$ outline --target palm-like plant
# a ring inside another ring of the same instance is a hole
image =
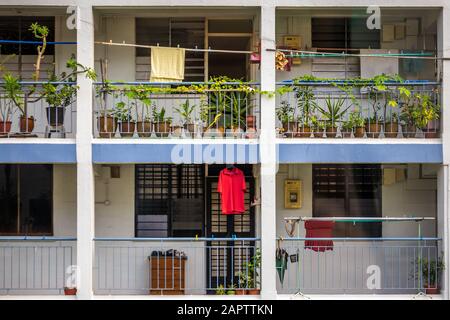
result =
[[[337,127],[337,123],[341,122],[343,116],[351,106],[344,107],[345,99],[340,97],[336,99],[334,99],[329,96],[325,99],[326,107],[324,108],[318,105],[317,108],[321,113],[323,117],[326,122],[327,126],[333,127]]]

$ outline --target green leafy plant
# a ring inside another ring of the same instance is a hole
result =
[[[151,121],[151,111],[152,101],[150,97],[150,93],[147,86],[142,85],[138,85],[132,86],[127,87],[124,91],[124,95],[128,98],[132,107],[136,108],[137,112],[140,108],[140,112],[138,112],[138,116],[139,120],[149,122],[147,121]]]
[[[256,289],[260,286],[259,272],[261,265],[261,252],[259,248],[257,248],[254,255],[250,259],[249,261],[244,262],[242,268],[243,270],[238,273],[239,284],[238,287],[241,288]]]
[[[165,108],[163,107],[158,111],[156,106],[153,106],[152,113],[153,122],[160,123],[171,123],[172,121],[172,117],[167,117],[165,116],[166,112]]]
[[[294,90],[296,94],[297,102],[297,106],[300,114],[298,117],[299,123],[300,123],[306,126],[311,126],[311,118],[316,110],[318,106],[315,97],[314,92],[312,88],[308,86],[294,86]]]
[[[224,295],[226,294],[226,290],[222,284],[220,284],[216,289],[216,295]]]
[[[343,124],[343,129],[350,130],[354,128],[360,128],[364,127],[366,119],[363,116],[362,118],[361,112],[357,110],[353,110],[353,111],[349,113],[348,119]]]
[[[343,116],[351,106],[344,107],[345,99],[341,97],[333,99],[329,95],[325,100],[326,108],[322,108],[321,106],[317,106],[317,108],[320,112],[323,118],[322,118],[326,123],[327,127],[337,127],[341,121]]]
[[[131,113],[131,108],[124,102],[122,101],[117,103],[115,108],[111,113],[112,116],[120,122],[124,123],[129,122],[135,122]]]
[[[290,104],[288,101],[284,100],[285,101],[281,101],[280,106],[277,108],[276,113],[278,119],[284,124],[284,123],[293,122],[294,120],[294,109]]]
[[[192,114],[194,111],[196,107],[196,105],[190,105],[189,99],[186,99],[184,103],[182,103],[180,107],[175,109],[180,115],[184,123],[184,124],[188,124],[192,123]]]
[[[445,265],[441,256],[436,259],[429,259],[425,257],[418,257],[413,263],[412,278],[417,280],[422,281],[422,286],[425,285],[433,287],[438,285],[437,281],[440,274],[445,268]]]

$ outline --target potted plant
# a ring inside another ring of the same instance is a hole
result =
[[[231,284],[229,288],[226,292],[227,295],[235,295],[236,293],[236,288],[235,284]]]
[[[63,72],[57,76],[54,71],[49,74],[49,79],[47,83],[43,84],[41,95],[48,105],[46,108],[46,113],[48,124],[51,126],[62,126],[64,123],[65,110],[73,101],[79,86],[73,85],[76,80],[76,75],[84,73],[87,78],[94,80],[96,79],[96,73],[91,69],[85,67],[77,62],[73,56],[67,61],[66,66],[70,71],[69,73]]]
[[[113,137],[117,129],[117,125],[118,121],[113,115],[113,110],[108,109],[109,101],[110,96],[117,97],[116,91],[119,90],[108,81],[106,80],[102,82],[101,86],[96,87],[97,95],[100,105],[100,109],[99,113],[97,117],[97,122],[99,133],[100,138],[109,138]]]
[[[11,130],[12,121],[11,121],[13,110],[13,104],[7,99],[0,99],[0,136],[8,134]]]
[[[325,100],[326,108],[323,108],[317,105],[317,109],[321,112],[322,118],[324,121],[326,132],[327,137],[335,138],[337,134],[337,130],[340,122],[341,122],[343,116],[351,106],[344,107],[345,99],[340,97],[333,100],[329,95]]]
[[[179,114],[182,120],[184,129],[191,135],[195,138],[195,125],[192,118],[192,114],[194,111],[196,107],[196,105],[190,105],[189,99],[186,99],[184,103],[181,104],[179,108],[175,108],[175,109]]]
[[[297,132],[297,124],[294,120],[294,110],[292,106],[291,106],[289,102],[284,100],[285,101],[281,101],[280,106],[277,108],[276,113],[277,117],[282,124],[283,133],[287,134],[288,137],[293,137],[293,134]]]
[[[137,119],[136,123],[137,131],[139,137],[150,137],[152,132],[151,111],[150,106],[151,108],[152,101],[150,98],[150,92],[146,86],[142,85],[138,85],[136,86],[130,86],[124,90],[124,94],[129,100],[130,105],[130,109],[134,107],[136,109]]]
[[[415,126],[421,129],[425,136],[425,138],[435,138],[437,135],[435,128],[428,128],[429,122],[439,119],[439,115],[440,109],[439,105],[434,103],[431,96],[428,94],[416,94],[416,101],[417,99],[416,107],[412,114]]]
[[[152,113],[153,122],[156,133],[159,137],[167,137],[170,132],[171,128],[172,119],[171,117],[167,117],[165,116],[166,112],[165,108],[163,107],[158,111],[156,106],[153,106]]]
[[[341,131],[343,136],[343,138],[347,138],[351,137],[352,131],[355,138],[360,138],[364,137],[365,131],[365,120],[362,116],[360,111],[358,110],[354,110],[350,112],[347,120],[343,122]]]
[[[243,263],[242,270],[238,274],[239,284],[237,287],[240,289],[237,289],[236,294],[240,294],[259,295],[260,293],[259,284],[260,286],[259,276],[258,272],[260,268],[261,264],[261,252],[259,248],[257,248],[255,253],[250,259],[250,260]]]
[[[377,116],[375,115],[370,117],[365,120],[365,130],[367,134],[367,137],[372,138],[378,138],[381,132],[383,125],[383,120]]]
[[[77,288],[75,287],[64,287],[64,294],[67,295],[76,295],[77,291]]]
[[[389,121],[387,120],[385,120],[384,125],[384,136],[387,138],[395,138],[398,136],[399,128],[398,118],[397,114],[392,114]]]
[[[226,291],[223,285],[221,284],[216,288],[215,293],[216,291],[216,295],[225,295],[226,293]]]
[[[135,121],[131,114],[131,107],[127,106],[125,102],[121,101],[116,104],[116,107],[112,113],[112,115],[118,122],[118,126],[121,137],[131,137],[134,135],[135,127]]]
[[[297,107],[300,114],[297,120],[298,124],[297,129],[299,133],[296,135],[299,137],[310,137],[312,129],[311,126],[311,118],[316,110],[318,105],[315,99],[314,91],[311,87],[307,86],[295,86],[294,89],[296,95],[297,103]]]
[[[413,270],[413,275],[415,279],[419,281],[419,285],[422,286],[426,294],[440,294],[440,285],[438,281],[442,272],[445,268],[445,265],[442,259],[442,257],[432,260],[425,257],[418,257],[415,262]]]

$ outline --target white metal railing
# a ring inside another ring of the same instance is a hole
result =
[[[67,269],[76,264],[76,239],[72,238],[54,237],[0,237],[0,294],[63,294],[67,279],[71,276],[71,271]]]
[[[294,238],[285,238],[279,246],[287,253],[287,266],[279,265],[277,272],[285,273],[283,282],[278,275],[278,292],[288,294],[302,293],[306,294],[416,294],[420,292],[438,292],[443,266],[442,254],[440,250],[440,239],[436,238]],[[333,247],[320,245],[321,240],[333,241]],[[305,244],[306,241],[319,241],[311,247],[311,242]]]
[[[146,294],[163,295],[186,294],[243,294],[259,288],[260,282],[260,252],[257,238],[121,238],[96,238],[94,277],[94,289],[96,294]]]

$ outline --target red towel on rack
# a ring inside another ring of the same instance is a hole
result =
[[[334,221],[305,221],[304,226],[306,230],[306,238],[331,238],[334,225]],[[317,252],[323,252],[327,250],[333,250],[333,240],[305,240],[305,249],[309,249],[313,250]]]

